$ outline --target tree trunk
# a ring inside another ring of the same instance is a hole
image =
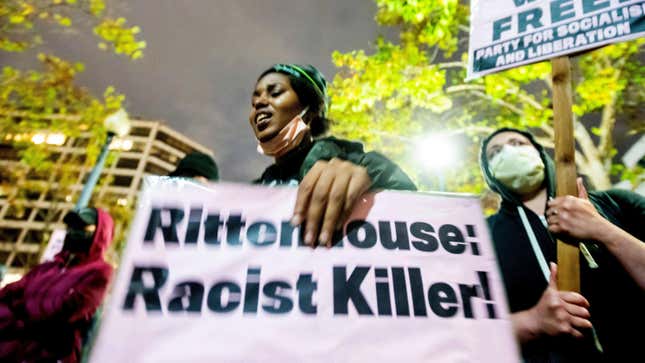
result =
[[[589,133],[585,127],[580,122],[576,121],[574,124],[574,130],[575,138],[585,158],[585,163],[581,159],[578,165],[580,169],[579,172],[587,176],[594,189],[601,190],[609,189],[612,185],[609,176],[609,172],[604,166],[602,158]]]

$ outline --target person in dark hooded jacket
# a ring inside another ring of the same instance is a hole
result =
[[[327,132],[329,121],[326,116],[329,105],[325,78],[315,67],[291,64],[276,64],[261,74],[256,83],[252,98],[249,121],[258,141],[258,152],[274,158],[275,163],[266,169],[256,183],[268,185],[299,185],[292,223],[298,225],[306,221],[305,242],[310,245],[317,243],[330,246],[332,233],[348,216],[360,196],[366,191],[379,189],[416,190],[415,186],[408,176],[395,164],[384,156],[375,152],[364,152],[362,144],[330,137],[321,137]]]
[[[171,177],[180,177],[193,179],[203,183],[219,181],[219,173],[217,165],[214,159],[207,154],[199,152],[193,152],[186,155],[179,162],[175,170],[167,175]]]
[[[528,362],[624,362],[638,360],[641,353],[639,344],[643,337],[641,328],[645,323],[645,241],[645,197],[621,189],[587,193],[579,178],[579,196],[555,197],[555,176],[553,161],[529,133],[514,129],[504,128],[494,132],[482,143],[480,162],[485,179],[490,188],[501,195],[502,201],[499,211],[488,220],[507,293],[514,329],[521,344],[523,357]],[[579,242],[581,254],[581,294],[557,290],[556,241],[554,234],[574,243]]]
[[[53,261],[43,263],[33,268],[20,280],[6,286],[0,292],[0,362],[80,362],[82,336],[89,326],[93,315],[101,303],[111,278],[112,268],[103,258],[104,252],[112,240],[113,230],[113,221],[109,214],[99,209],[85,208],[77,212],[70,212],[63,221],[69,226],[63,248],[55,257]]]

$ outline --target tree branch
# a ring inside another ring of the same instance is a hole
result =
[[[555,133],[553,129],[554,128],[547,124],[542,124],[541,126],[540,124],[540,129],[544,132],[545,132],[553,141],[555,137]]]
[[[446,90],[447,93],[471,92],[475,95],[493,102],[498,104],[506,108],[520,116],[523,116],[523,111],[515,106],[501,99],[493,97],[485,93],[485,86],[481,85],[469,84],[464,84],[448,87]]]
[[[604,163],[606,169],[611,167],[613,140],[612,135],[616,121],[616,103],[618,99],[619,93],[618,91],[613,91],[611,97],[610,102],[604,106],[602,113],[600,127],[599,144],[598,149]],[[625,58],[621,58],[614,67],[616,70],[614,81],[618,83],[620,79],[625,61]],[[612,66],[610,63],[608,67]]]
[[[435,60],[439,52],[439,47],[437,46],[435,46],[432,54],[429,61],[430,64],[434,63]]]
[[[580,151],[576,149],[575,152],[575,161],[579,171],[583,174],[588,175],[589,166],[586,157]],[[535,140],[539,143],[544,147],[550,149],[554,149],[555,146],[553,138],[545,137],[535,137]]]
[[[475,126],[473,125],[441,132],[442,135],[452,135],[468,133],[483,134],[487,134],[491,133],[497,129],[495,127],[485,126]],[[381,136],[387,138],[397,139],[401,141],[410,142],[415,140],[415,137],[407,136],[392,134],[391,132],[387,132],[378,130],[372,130],[370,133]]]
[[[542,111],[544,110],[544,107],[539,103],[528,95],[520,92],[514,92],[513,94],[517,95],[522,101],[527,103],[539,110]]]
[[[78,115],[66,114],[42,114],[25,111],[18,111],[4,108],[0,108],[0,117],[9,117],[24,118],[35,119],[58,120],[77,122],[82,118]]]
[[[463,84],[459,85],[451,86],[447,88],[446,87],[446,92],[449,93],[455,93],[469,91],[485,91],[485,86],[481,85],[473,84]]]
[[[441,63],[438,65],[440,69],[455,68],[467,68],[467,64],[463,62],[456,61],[454,62],[447,62]]]
[[[585,174],[589,176],[591,182],[596,189],[607,189],[611,187],[611,183],[607,171],[604,167],[597,149],[595,146],[590,134],[582,124],[576,120],[574,123],[574,135],[586,160],[586,166],[585,170],[580,170]]]
[[[555,147],[554,144],[554,140],[550,138],[546,137],[535,137],[535,140],[544,147],[547,148],[552,149]]]

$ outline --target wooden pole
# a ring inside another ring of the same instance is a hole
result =
[[[555,144],[556,182],[557,186],[556,191],[557,196],[573,195],[577,197],[575,154],[575,141],[573,131],[571,64],[567,55],[552,59],[552,77]],[[558,239],[557,244],[558,278],[558,288],[562,290],[580,292],[580,285],[579,251],[578,246],[565,243]]]

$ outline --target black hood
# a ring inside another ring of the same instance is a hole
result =
[[[483,140],[480,149],[480,164],[484,178],[489,188],[501,195],[504,202],[516,205],[521,205],[522,203],[520,196],[505,186],[492,176],[486,155],[486,148],[491,138],[502,132],[515,132],[523,135],[527,137],[538,151],[545,166],[545,178],[543,184],[546,183],[548,196],[555,197],[555,167],[552,158],[547,154],[542,146],[536,142],[533,135],[527,132],[512,128],[501,128],[496,131]]]

